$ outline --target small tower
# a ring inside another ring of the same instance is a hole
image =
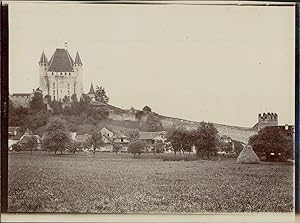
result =
[[[75,85],[75,92],[77,96],[78,97],[80,98],[83,93],[82,76],[82,65],[83,65],[79,55],[78,50],[75,57],[74,67],[73,65],[74,72],[76,76]]]
[[[45,95],[50,93],[46,90],[48,89],[47,82],[47,78],[48,64],[48,60],[43,50],[41,57],[39,61],[39,73],[40,83],[39,87],[43,93]]]
[[[278,124],[278,115],[276,113],[272,113],[268,112],[269,113],[258,114],[258,121],[253,128],[259,130],[267,126],[277,126]]]
[[[95,101],[95,93],[94,88],[92,82],[90,88],[90,89],[88,93],[87,94],[91,99],[91,101]]]

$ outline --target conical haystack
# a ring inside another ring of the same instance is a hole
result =
[[[239,155],[237,159],[237,163],[246,164],[253,164],[260,163],[260,159],[259,158],[254,151],[250,145],[246,145],[243,149]]]

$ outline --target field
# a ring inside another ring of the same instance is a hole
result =
[[[134,158],[129,154],[96,153],[96,158],[89,153],[83,153],[72,155],[49,155],[45,153],[23,153],[11,152],[9,156],[9,212],[67,212],[90,213],[183,213],[216,212],[288,212],[293,211],[293,164],[283,163],[262,163],[258,165],[236,164],[234,159],[217,160],[213,161],[206,160],[186,161],[165,161],[151,154],[143,154],[138,158]]]

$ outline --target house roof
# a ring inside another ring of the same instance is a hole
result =
[[[68,51],[65,49],[56,49],[49,62],[49,67],[48,71],[61,72],[71,72],[75,71],[73,69],[74,62]]]
[[[39,63],[46,63],[47,65],[48,61],[48,60],[44,52],[43,50]]]
[[[75,141],[82,142],[84,142],[88,140],[91,136],[90,134],[85,134],[83,135],[78,135],[75,137]]]
[[[152,139],[157,136],[161,134],[163,132],[140,132],[139,135],[140,135],[139,138],[141,140],[147,140]]]
[[[16,131],[21,127],[8,127],[8,131],[9,133],[12,132]]]
[[[91,101],[90,104],[94,106],[105,106],[106,104],[102,102],[98,101]]]
[[[75,64],[82,65],[82,64],[78,51],[77,52],[75,58]]]
[[[32,137],[36,138],[37,142],[40,143],[41,141],[41,140],[40,136],[36,135],[28,135],[24,134],[20,139],[19,143],[24,143],[22,144],[28,143],[29,138]]]
[[[91,83],[89,92],[87,93],[90,94],[95,94],[94,88],[92,83]]]

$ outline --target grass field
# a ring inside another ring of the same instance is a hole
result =
[[[163,161],[152,154],[142,154],[140,158],[134,158],[129,154],[96,153],[96,158],[87,152],[73,155],[49,155],[45,153],[18,153],[14,152],[9,154],[9,212],[70,212],[93,213],[166,213],[233,212],[286,212],[293,211],[293,165],[285,163],[265,163],[248,165],[242,164],[236,164],[234,159],[214,161],[203,160],[189,161]]]

